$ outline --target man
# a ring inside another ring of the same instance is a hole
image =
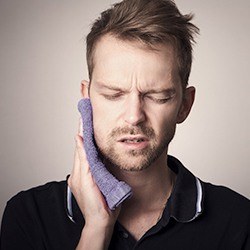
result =
[[[195,95],[195,87],[187,87],[191,66],[193,37],[199,30],[191,22],[192,15],[181,15],[174,3],[167,0],[124,0],[103,13],[99,19],[93,24],[91,32],[87,35],[87,59],[89,71],[89,82],[82,81],[82,96],[91,99],[93,110],[93,121],[95,141],[103,161],[110,172],[120,180],[124,181],[132,187],[133,196],[123,202],[121,206],[113,211],[109,210],[103,197],[91,174],[83,146],[84,141],[80,128],[76,140],[76,150],[73,170],[66,182],[54,182],[20,193],[9,201],[3,217],[1,243],[2,249],[142,249],[250,249],[249,234],[250,210],[249,200],[226,188],[204,183],[187,170],[177,159],[167,154],[169,144],[174,136],[176,125],[186,119],[191,109]],[[72,199],[69,190],[73,193]]]

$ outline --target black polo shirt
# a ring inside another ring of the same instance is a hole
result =
[[[185,168],[175,157],[168,156],[168,165],[177,175],[175,186],[162,216],[158,223],[146,232],[139,241],[136,241],[126,229],[118,222],[116,222],[109,249],[117,249],[122,250],[126,249],[179,250],[185,249],[196,250],[213,250],[217,249],[238,250],[250,250],[250,204],[249,200],[227,188],[203,182],[196,177]],[[61,182],[51,182],[39,187],[33,188],[27,191],[21,192],[8,201],[3,217],[1,231],[1,249],[75,249],[79,241],[82,229],[84,225],[84,220],[80,210],[74,198],[68,189],[66,180]]]

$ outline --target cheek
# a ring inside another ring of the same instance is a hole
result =
[[[174,111],[170,112],[166,112],[165,110],[165,113],[161,113],[156,116],[155,114],[154,118],[151,121],[151,126],[154,130],[156,134],[156,136],[160,141],[162,138],[162,136],[165,136],[169,134],[172,134],[175,129],[177,123],[176,121],[178,112]]]
[[[101,111],[100,113],[96,110],[94,111],[93,109],[93,125],[95,137],[97,136],[98,138],[103,137],[103,135],[104,131],[108,128],[107,127],[108,122],[106,121],[106,117],[104,114],[103,117]]]
[[[102,97],[98,96],[91,98],[91,101],[93,109],[93,118],[94,128],[97,127],[103,126],[107,129],[111,130],[117,125],[121,112],[122,111],[124,106],[120,105],[119,104],[105,101],[103,101]]]
[[[98,145],[105,141],[112,130],[116,124],[114,124],[114,116],[113,112],[109,112],[109,110],[102,105],[99,105],[99,102],[96,106],[94,102],[93,101],[92,107],[93,105],[93,123],[94,133],[95,139],[98,144]]]

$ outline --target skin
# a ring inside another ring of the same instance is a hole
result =
[[[176,123],[180,122],[179,112],[181,108],[182,100],[182,88],[176,73],[175,60],[173,49],[164,49],[160,47],[160,51],[151,51],[139,44],[119,42],[114,38],[110,36],[105,36],[97,46],[94,57],[94,68],[90,90],[90,96],[93,107],[93,121],[96,142],[104,156],[109,156],[109,161],[121,169],[134,170],[139,170],[149,167],[157,158],[162,159],[157,163],[165,166],[166,162],[166,154],[167,146],[174,135]],[[132,133],[139,136],[145,136],[148,141],[148,147],[141,149],[133,148],[129,149],[124,143],[116,143],[121,139],[126,138]],[[116,171],[111,168],[111,172]]]
[[[150,50],[138,42],[121,41],[109,35],[105,35],[97,44],[94,55],[94,67],[91,82],[82,81],[82,96],[90,98],[93,108],[93,122],[96,143],[104,158],[104,162],[109,169],[117,178],[126,182],[132,187],[133,195],[131,199],[125,201],[121,207],[112,212],[108,208],[103,197],[91,176],[83,147],[83,138],[79,133],[76,137],[76,148],[74,166],[68,183],[86,220],[86,223],[77,249],[107,249],[111,238],[115,221],[118,220],[137,240],[151,227],[156,223],[171,193],[175,178],[174,174],[167,166],[167,154],[168,146],[175,133],[176,124],[183,122],[189,114],[194,100],[195,92],[194,87],[189,87],[183,90],[178,74],[174,49],[169,45],[158,45],[156,50]],[[141,142],[130,140],[135,138],[144,140]]]

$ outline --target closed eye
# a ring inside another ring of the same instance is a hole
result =
[[[144,97],[147,98],[150,100],[151,100],[156,103],[161,104],[167,103],[169,101],[175,96],[173,95],[166,97],[163,98],[150,95],[148,95]]]
[[[121,93],[118,93],[114,94],[102,94],[103,97],[108,100],[116,100],[120,98],[120,96],[121,98],[123,94]]]

